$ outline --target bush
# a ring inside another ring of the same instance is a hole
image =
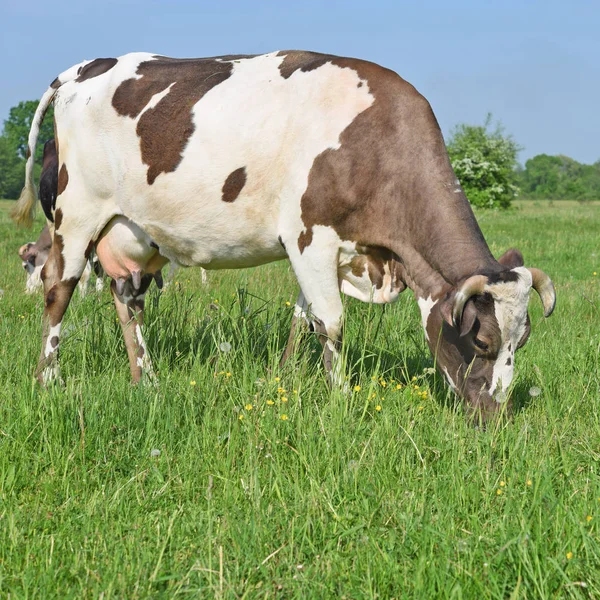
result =
[[[517,152],[521,149],[511,136],[505,134],[499,123],[494,131],[490,131],[491,115],[488,115],[484,126],[459,125],[453,130],[447,144],[450,159],[455,172],[471,204],[479,207],[496,208],[507,208],[519,192],[516,182]]]

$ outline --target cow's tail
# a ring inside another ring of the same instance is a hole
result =
[[[58,87],[50,87],[45,92],[40,101],[35,113],[29,134],[26,164],[25,184],[18,201],[11,212],[11,215],[16,224],[20,226],[30,227],[32,224],[36,206],[37,195],[33,179],[35,152],[39,133],[45,114],[57,91]]]

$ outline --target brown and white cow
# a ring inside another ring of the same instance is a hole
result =
[[[497,262],[492,256],[451,167],[439,126],[426,99],[394,72],[366,61],[307,52],[283,51],[257,56],[229,56],[199,59],[177,59],[143,53],[86,61],[63,72],[43,95],[30,132],[29,145],[33,153],[40,125],[48,105],[54,100],[59,164],[54,243],[43,272],[45,295],[43,347],[37,373],[42,382],[57,377],[59,333],[65,311],[93,243],[108,275],[127,281],[123,290],[113,289],[123,323],[142,318],[144,293],[153,275],[169,260],[178,265],[214,269],[249,267],[288,257],[301,287],[297,315],[307,314],[322,337],[326,367],[336,381],[342,378],[339,355],[342,327],[341,291],[364,301],[392,303],[407,286],[413,290],[421,308],[425,332],[437,366],[473,412],[483,417],[499,411],[513,377],[515,349],[527,339],[529,291],[533,287],[541,296],[546,317],[554,310],[555,294],[550,278],[539,270],[524,268],[516,252]],[[31,158],[27,163],[27,181],[15,214],[20,223],[30,220],[35,201]],[[148,367],[140,323],[128,340],[129,359]]]

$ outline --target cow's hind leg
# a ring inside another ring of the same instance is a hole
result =
[[[44,304],[42,349],[36,372],[36,376],[39,382],[45,385],[60,378],[58,357],[60,332],[63,318],[72,296],[74,290],[84,270],[91,247],[90,240],[92,236],[80,235],[65,236],[59,230],[57,225],[52,246],[47,260],[40,274],[44,285]]]
[[[344,382],[344,370],[341,354],[342,328],[342,316],[343,308],[339,290],[338,273],[339,239],[333,229],[322,227],[314,232],[311,244],[300,250],[295,239],[289,242],[286,247],[293,268],[300,285],[308,310],[308,317],[323,346],[323,359],[330,383],[341,386]]]
[[[124,338],[129,360],[132,381],[137,384],[143,376],[148,376],[151,381],[155,380],[151,362],[142,333],[145,299],[145,294],[153,278],[152,274],[146,274],[141,279],[141,284],[138,290],[134,288],[131,278],[123,281],[118,285],[115,280],[111,280],[111,289]]]

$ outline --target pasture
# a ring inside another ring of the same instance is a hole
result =
[[[530,304],[532,331],[528,344],[516,354],[515,417],[481,432],[466,425],[461,409],[436,374],[424,339],[417,305],[408,290],[395,305],[382,308],[346,299],[345,352],[353,374],[349,393],[328,390],[320,363],[320,343],[309,337],[284,369],[278,370],[298,289],[288,263],[282,262],[252,270],[212,272],[203,288],[199,270],[177,271],[175,282],[161,294],[153,286],[146,303],[146,339],[161,385],[132,387],[124,347],[110,293],[75,296],[67,314],[60,348],[65,386],[40,391],[31,378],[40,350],[42,295],[24,296],[25,276],[15,251],[39,233],[41,217],[32,231],[15,229],[8,217],[9,202],[0,202],[0,511],[0,598],[495,598],[600,598],[600,204],[522,203],[509,213],[478,212],[478,220],[496,257],[511,245],[521,249],[527,265],[541,268],[555,280],[558,301],[554,316],[544,321],[540,299],[533,292]]]

